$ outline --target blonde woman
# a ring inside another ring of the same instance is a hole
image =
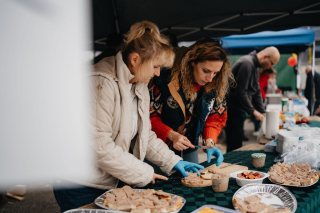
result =
[[[203,169],[203,167],[193,163],[185,162],[164,144],[151,129],[149,114],[150,99],[147,84],[154,75],[159,76],[161,67],[170,67],[173,62],[174,55],[167,39],[160,35],[158,27],[152,23],[144,21],[133,25],[126,37],[126,43],[122,52],[118,52],[116,56],[105,58],[95,65],[92,74],[92,84],[91,88],[93,112],[92,117],[92,125],[96,136],[93,146],[96,156],[96,164],[93,169],[89,180],[79,180],[73,179],[72,182],[79,184],[77,188],[54,190],[55,196],[62,212],[74,208],[88,204],[107,190],[123,186],[125,184],[141,187],[160,179],[167,180],[165,176],[154,173],[154,168],[143,162],[144,158],[160,167],[163,173],[168,174],[173,169],[179,170],[186,176],[185,169]]]
[[[160,138],[185,160],[192,162],[198,163],[198,157],[197,146],[205,145],[211,147],[207,149],[207,161],[210,162],[212,155],[217,156],[217,167],[223,162],[223,156],[220,150],[214,147],[223,126],[225,126],[227,117],[225,96],[229,87],[229,80],[234,81],[233,76],[230,70],[230,63],[224,50],[223,50],[221,41],[215,39],[205,38],[199,40],[194,44],[188,48],[183,47],[178,49],[173,67],[162,72],[160,77],[155,77],[153,81],[149,84],[149,88],[151,100],[151,109],[150,113],[152,129],[157,135]],[[202,137],[204,142],[198,141]]]

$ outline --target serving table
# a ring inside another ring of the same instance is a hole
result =
[[[233,209],[232,198],[235,192],[240,188],[237,184],[235,179],[231,178],[229,182],[229,187],[227,191],[223,193],[214,193],[211,187],[212,186],[199,188],[201,187],[190,188],[182,185],[179,179],[170,179],[167,181],[158,180],[155,185],[149,184],[144,188],[153,188],[156,190],[162,190],[166,192],[175,194],[184,197],[187,201],[185,205],[181,210],[180,213],[185,213],[190,212],[206,204],[211,204]],[[251,162],[251,154],[256,152],[263,153],[264,145],[256,144],[250,144],[234,151],[224,154],[224,162],[231,163],[242,162],[242,165],[249,167],[249,170],[256,170],[262,172],[267,172],[272,165],[275,164],[274,159],[277,157],[277,153],[266,153],[266,162],[264,167],[260,169],[253,168]],[[296,213],[320,213],[320,182],[310,187],[305,188],[287,187],[296,197],[298,203],[298,207]],[[84,206],[80,209],[101,209],[93,203]],[[207,168],[210,164],[204,162],[200,164]],[[266,178],[263,183],[271,184],[271,182]],[[179,177],[180,174],[176,173],[172,177]],[[211,163],[215,163],[215,159],[213,159]]]

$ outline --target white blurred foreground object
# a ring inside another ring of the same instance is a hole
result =
[[[1,87],[0,94],[1,105],[0,110],[0,139],[1,143],[0,152],[0,190],[8,185],[51,180],[51,176],[87,176],[92,157],[88,143],[90,139],[89,128],[87,119],[89,102],[89,98],[87,82],[88,66],[81,59],[83,52],[88,49],[90,26],[89,2],[84,0],[55,1],[51,0],[30,0],[26,1],[0,1],[0,23],[1,27],[0,44],[0,83]]]
[[[24,185],[17,185],[13,187],[12,194],[22,196],[26,194],[26,186]]]
[[[278,133],[279,129],[279,111],[275,110],[267,110],[266,113],[266,126],[265,137],[268,139],[272,139],[272,136],[274,136]]]

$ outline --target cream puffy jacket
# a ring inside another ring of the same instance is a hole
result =
[[[134,148],[133,149],[133,154],[129,153],[131,141],[131,127],[132,101],[130,91],[128,87],[129,81],[133,76],[123,61],[121,51],[114,57],[105,58],[95,65],[92,75],[91,90],[93,112],[91,116],[93,128],[95,135],[94,148],[96,156],[96,165],[89,180],[83,181],[75,181],[81,184],[95,188],[106,189],[116,188],[119,180],[134,186],[141,187],[147,185],[151,181],[154,172],[153,167],[143,162],[145,158],[159,167],[164,173],[168,174],[179,161],[182,160],[179,156],[175,155],[162,140],[157,138],[156,134],[152,131],[149,116],[149,107],[150,101],[149,92],[146,84],[137,83],[135,93],[138,99],[138,131]]]

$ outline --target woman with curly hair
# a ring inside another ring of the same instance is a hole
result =
[[[203,38],[199,40],[194,44],[188,48],[184,47],[179,48],[176,53],[176,57],[172,68],[161,71],[161,76],[155,77],[149,85],[150,99],[150,117],[152,125],[152,129],[165,143],[185,160],[196,163],[198,163],[198,153],[196,148],[206,145],[207,159],[210,163],[212,155],[217,156],[217,167],[223,162],[223,156],[220,150],[214,147],[223,126],[225,126],[227,117],[225,96],[229,88],[230,83],[234,82],[230,64],[226,53],[222,47],[222,41],[218,39]]]

